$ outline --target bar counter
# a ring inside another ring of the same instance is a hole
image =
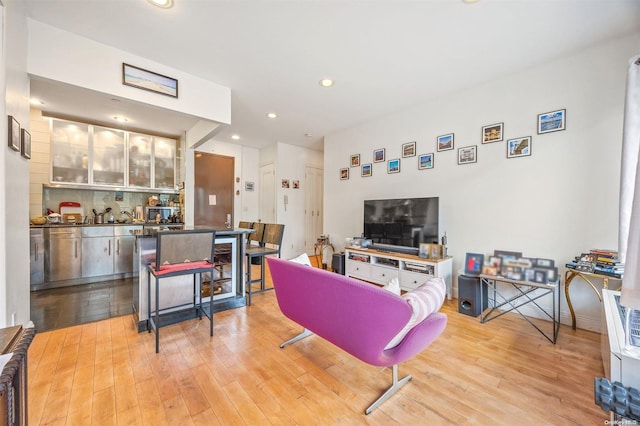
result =
[[[228,293],[214,296],[214,309],[218,308],[223,309],[245,305],[245,273],[244,269],[245,249],[245,242],[248,234],[256,232],[252,229],[199,226],[185,226],[184,229],[197,229],[216,230],[216,254],[219,248],[230,257],[227,280],[232,290]],[[142,230],[131,231],[136,238],[136,249],[134,253],[134,261],[139,274],[133,285],[133,309],[137,319],[139,332],[147,330],[147,295],[148,265],[155,261],[156,249],[156,237],[159,232],[172,232],[172,229],[162,225],[147,227]],[[180,276],[164,279],[162,283],[163,287],[160,300],[160,308],[176,307],[168,310],[168,314],[161,315],[163,325],[177,322],[195,317],[195,311],[191,309],[184,309],[179,306],[191,304],[193,293],[193,281],[191,276]],[[214,291],[213,278],[211,276],[210,293]],[[154,294],[152,293],[152,307],[155,303]]]

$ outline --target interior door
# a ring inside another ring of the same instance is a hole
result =
[[[305,251],[309,254],[314,254],[314,245],[317,239],[323,232],[322,208],[323,204],[323,173],[322,169],[307,167],[305,169]]]
[[[276,223],[276,209],[275,200],[276,196],[275,189],[275,171],[273,163],[271,163],[260,167],[260,192],[259,201],[260,205],[259,210],[259,219],[264,223]]]
[[[194,188],[194,225],[218,226],[224,227],[229,214],[231,218],[231,226],[233,226],[234,168],[234,158],[220,155],[197,152],[195,153],[194,170],[195,179]]]

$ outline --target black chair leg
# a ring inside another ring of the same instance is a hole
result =
[[[156,311],[155,312],[155,321],[156,353],[159,353],[159,331],[160,327],[159,318],[159,279],[156,278],[156,286],[155,293],[156,297],[155,304]]]

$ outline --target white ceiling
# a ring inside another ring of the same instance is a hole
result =
[[[597,43],[640,31],[640,0],[483,0],[469,5],[460,0],[323,0],[175,0],[171,9],[160,9],[143,0],[9,0],[26,2],[29,17],[172,67],[232,89],[232,123],[219,133],[215,139],[259,148],[278,142],[321,149],[323,137],[334,132],[564,56]],[[178,135],[189,128],[197,119],[125,100],[113,101],[113,97],[46,81],[32,81],[31,94],[46,100],[45,111],[97,120],[113,115],[114,103],[135,120],[138,128]],[[333,88],[321,88],[318,80],[328,77],[337,81]],[[270,110],[280,115],[273,121],[265,116]],[[230,135],[238,134],[242,139],[233,142]]]

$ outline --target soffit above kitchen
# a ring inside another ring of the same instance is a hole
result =
[[[323,137],[354,126],[572,54],[592,45],[639,32],[640,4],[637,0],[547,0],[513,1],[485,0],[466,5],[462,0],[298,1],[209,1],[175,0],[172,8],[160,9],[143,0],[110,1],[62,0],[24,0],[31,18],[230,88],[232,93],[231,122],[215,136],[217,140],[260,148],[279,142],[322,150]],[[144,105],[132,106],[132,114],[138,113],[150,122],[139,127],[166,126],[161,133],[183,133],[189,117],[171,120]],[[111,100],[96,100],[83,106],[86,115],[104,114],[103,109]],[[37,83],[31,86],[33,95],[62,89]],[[77,96],[64,96],[58,91],[61,111],[69,107]],[[336,83],[331,87],[321,87],[319,80],[330,77]],[[266,118],[268,111],[277,113],[277,119]]]

